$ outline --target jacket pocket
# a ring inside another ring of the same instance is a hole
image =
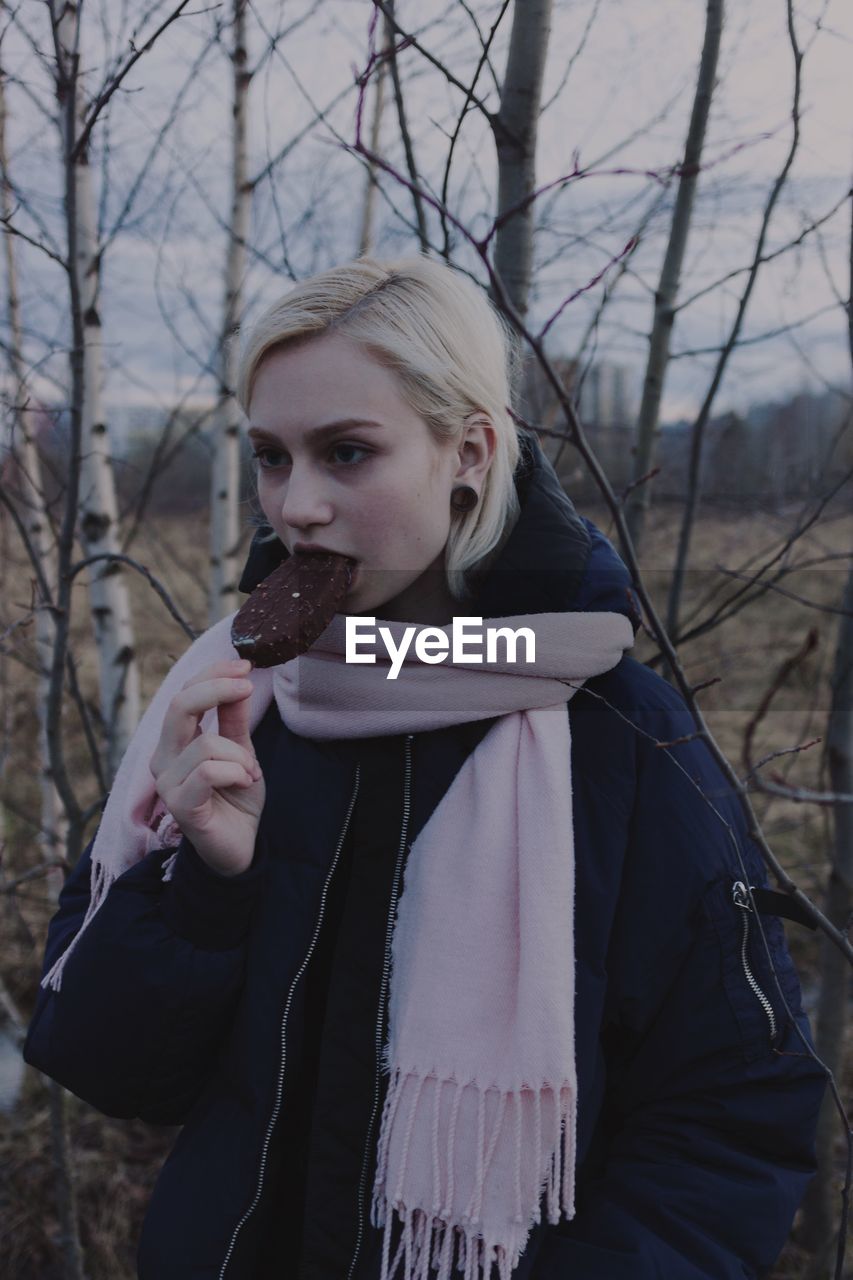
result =
[[[740,914],[742,928],[740,953],[741,967],[747,983],[764,1010],[768,1021],[771,1044],[775,1044],[779,1029],[775,1011],[770,1000],[754,974],[750,952],[750,917],[755,914],[745,882],[737,880],[732,883],[731,889],[732,901]],[[757,923],[755,929],[757,933]]]
[[[795,1017],[801,1010],[801,995],[798,977],[789,953],[781,920],[773,914],[758,914],[748,892],[746,880],[730,874],[711,885],[706,893],[703,906],[715,929],[720,947],[723,985],[728,1002],[738,1027],[745,1058],[751,1061],[772,1050],[778,1044],[789,1021],[788,1008]]]

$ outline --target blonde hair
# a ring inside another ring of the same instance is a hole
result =
[[[247,333],[239,360],[236,395],[247,413],[255,375],[264,356],[275,347],[331,332],[343,333],[396,374],[408,403],[426,422],[437,444],[450,444],[461,439],[466,418],[479,411],[486,414],[496,429],[496,449],[476,507],[471,512],[451,512],[452,523],[444,554],[448,588],[456,600],[470,593],[465,571],[484,568],[496,554],[518,518],[519,506],[513,478],[519,455],[518,433],[509,411],[512,384],[518,369],[518,351],[514,337],[482,291],[458,271],[426,255],[411,255],[383,262],[364,256],[306,279],[266,310]]]

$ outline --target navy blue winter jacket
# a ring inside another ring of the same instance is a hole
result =
[[[375,1152],[388,1076],[379,1068],[386,1029],[391,935],[408,850],[457,771],[494,721],[408,735],[326,742],[301,739],[282,725],[274,704],[253,735],[268,789],[253,865],[231,880],[214,873],[186,840],[178,848],[174,878],[164,883],[161,866],[174,847],[153,852],[119,878],[70,958],[59,994],[41,989],[24,1048],[25,1059],[107,1115],[182,1127],[153,1190],[138,1249],[139,1280],[379,1280],[382,1231],[369,1223]],[[745,907],[738,885],[767,883],[737,803],[703,743],[661,747],[695,728],[679,693],[628,654],[614,670],[589,681],[570,703],[576,862],[576,1047],[579,1081],[576,1218],[535,1227],[512,1280],[739,1280],[764,1274],[778,1256],[814,1168],[814,1136],[825,1080],[800,1037],[811,1040],[780,919]],[[487,618],[557,610],[622,610],[638,625],[628,572],[607,539],[572,507],[534,440],[526,437],[516,478],[522,517],[466,612]],[[88,903],[91,845],[65,884],[46,945],[45,972],[78,932]],[[272,567],[256,544],[240,586],[247,590]]]

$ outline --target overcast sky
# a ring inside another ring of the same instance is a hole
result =
[[[181,393],[209,394],[213,383],[205,372],[219,319],[228,175],[229,66],[220,47],[202,54],[214,19],[209,9],[176,23],[137,67],[112,103],[109,138],[99,135],[99,184],[104,225],[111,226],[179,92],[180,109],[142,182],[130,217],[105,255],[103,300],[110,403],[169,404]],[[678,161],[683,145],[701,43],[705,5],[695,0],[555,0],[537,170],[541,185],[570,171],[576,154],[590,175],[540,202],[533,318],[540,325],[566,295],[586,285],[620,252],[661,189],[652,176]],[[274,31],[283,34],[253,80],[251,103],[253,174],[312,118],[312,108],[344,97],[256,191],[248,288],[249,315],[299,276],[355,254],[363,173],[342,147],[354,134],[353,68],[365,65],[370,4],[365,0],[324,0],[318,5],[256,0],[250,14],[252,59],[262,56]],[[728,8],[717,93],[680,297],[688,297],[750,262],[766,196],[790,146],[793,60],[787,33],[785,0],[752,0]],[[734,357],[717,406],[742,408],[805,387],[850,386],[846,328],[839,301],[848,293],[850,202],[797,250],[780,256],[763,271],[745,323],[746,346]],[[842,201],[853,170],[850,87],[853,64],[853,8],[848,0],[810,0],[796,5],[797,36],[803,49],[802,145],[770,230],[767,249],[773,252]],[[31,49],[13,30],[6,38],[3,63],[22,81],[9,89],[11,173],[54,235],[62,236],[56,139],[34,102],[51,106],[48,82]],[[599,326],[595,358],[626,364],[639,394],[653,295],[665,243],[670,202],[663,202]],[[688,354],[718,345],[726,336],[745,277],[741,274],[684,310],[677,323],[663,415],[670,419],[695,410],[707,385],[714,354]],[[412,48],[400,57],[419,166],[435,190],[440,188],[447,141],[462,99]],[[46,354],[65,334],[64,284],[58,267],[18,242],[30,360],[59,381],[65,376],[64,357]],[[450,184],[450,208],[479,231],[493,214],[495,155],[486,124],[474,112],[463,127]],[[398,0],[398,19],[465,81],[479,52],[476,31],[458,4]],[[91,1],[86,34],[90,84],[102,78],[104,50],[127,47],[121,0]],[[417,247],[400,216],[412,216],[406,192],[385,180],[378,252],[387,254]],[[580,296],[550,333],[551,350],[573,352],[602,296],[600,286]],[[48,47],[42,6],[23,6],[31,36]],[[400,162],[397,123],[389,111],[383,126],[383,151]],[[509,27],[507,19],[494,48],[494,70],[502,75]],[[486,31],[501,6],[492,2],[472,6]],[[454,259],[477,271],[472,253],[457,242]],[[488,72],[479,83],[491,108],[498,100]],[[793,326],[770,341],[753,340]]]

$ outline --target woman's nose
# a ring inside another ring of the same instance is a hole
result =
[[[328,523],[332,516],[331,504],[323,492],[322,480],[294,466],[288,479],[281,509],[282,522],[296,529],[303,530],[311,526]]]

